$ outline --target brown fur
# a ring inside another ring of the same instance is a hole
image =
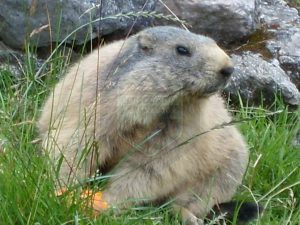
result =
[[[172,27],[158,27],[145,30],[126,40],[113,43],[93,52],[78,63],[72,66],[67,74],[57,85],[44,106],[38,125],[44,141],[44,146],[56,164],[64,156],[59,173],[60,185],[65,186],[82,180],[94,174],[97,168],[110,168],[119,162],[104,194],[104,198],[111,205],[122,203],[131,198],[145,202],[171,198],[175,198],[174,209],[182,213],[183,218],[192,224],[201,223],[196,217],[203,219],[213,205],[230,200],[241,182],[248,160],[248,152],[242,136],[234,126],[228,126],[218,129],[213,129],[231,120],[222,100],[216,92],[225,85],[228,79],[220,74],[221,69],[232,66],[229,57],[209,38]],[[175,50],[178,45],[187,47],[190,51],[190,55],[181,55]],[[180,144],[200,133],[204,133],[184,144]]]

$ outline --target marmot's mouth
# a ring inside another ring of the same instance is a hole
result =
[[[215,93],[225,88],[228,83],[228,81],[227,79],[224,83],[224,81],[220,81],[214,85],[209,86],[205,87],[204,92],[203,91],[204,95],[210,95]]]
[[[204,92],[204,94],[205,96],[213,94],[220,90],[220,88],[211,86],[212,87],[207,87]]]

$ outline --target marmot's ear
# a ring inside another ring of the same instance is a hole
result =
[[[137,38],[138,39],[139,47],[145,51],[149,51],[153,49],[155,44],[155,38],[151,35],[147,33],[144,32],[144,33],[139,34]]]

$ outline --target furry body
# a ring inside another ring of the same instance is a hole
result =
[[[242,136],[234,126],[219,126],[232,120],[222,101],[216,92],[225,85],[229,77],[222,74],[222,69],[233,67],[229,57],[209,38],[172,27],[158,27],[145,30],[125,40],[112,43],[95,51],[70,68],[69,72],[57,85],[44,106],[38,126],[44,141],[44,148],[51,156],[55,165],[59,165],[59,185],[64,186],[81,181],[93,175],[97,169],[109,170],[118,164],[114,169],[113,176],[104,192],[104,199],[111,205],[122,203],[129,206],[128,199],[135,199],[140,202],[157,201],[174,198],[174,209],[180,211],[184,219],[193,224],[199,222],[196,216],[203,219],[214,205],[231,200],[238,186],[241,182],[248,162],[248,151]],[[183,144],[188,139],[200,133],[204,133]]]

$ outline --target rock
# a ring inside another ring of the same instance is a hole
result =
[[[0,50],[12,51],[11,50],[13,49],[10,48],[1,41],[0,42]]]
[[[263,26],[265,26],[268,33],[272,35],[271,39],[266,41],[266,47],[270,52],[274,58],[278,59],[282,68],[286,71],[288,75],[300,91],[300,18],[298,12],[295,8],[290,8],[284,1],[280,0],[262,0],[260,8],[261,11],[260,20]]]
[[[299,12],[300,10],[300,1],[296,0],[286,0],[286,1],[290,6],[296,8]]]
[[[77,28],[97,18],[103,18],[121,13],[135,12],[143,10],[150,11],[154,9],[157,0],[148,0],[146,5],[144,0],[113,0],[109,1],[83,0],[28,0],[19,1],[15,0],[7,0],[1,2],[0,13],[0,39],[11,47],[21,49],[26,39],[30,40],[31,43],[36,46],[46,46],[53,42],[59,42],[63,41],[65,37]],[[109,34],[117,31],[127,33],[129,29],[135,21],[135,16],[129,18],[121,17],[117,17],[113,19],[106,19],[99,22],[93,23],[77,31],[75,35],[66,40],[67,43],[74,44],[81,44],[95,37]],[[139,18],[134,25],[135,29],[139,29],[149,23],[149,19],[143,18]],[[32,37],[28,39],[31,33]]]
[[[0,137],[0,155],[5,153],[8,142],[7,138],[5,138],[2,134]],[[1,171],[1,166],[0,168],[0,173]]]
[[[12,73],[16,78],[20,78],[22,76],[22,72],[20,67],[19,60],[18,60],[20,56],[19,54],[15,52],[7,46],[2,42],[0,40],[0,71],[9,71],[11,75]]]
[[[230,82],[225,89],[225,91],[235,103],[239,101],[238,90],[244,102],[250,105],[254,104],[259,105],[262,101],[268,105],[273,103],[275,99],[275,93],[281,93],[284,102],[289,105],[300,105],[300,94],[295,85],[291,82],[289,78],[279,65],[279,61],[275,59],[270,62],[264,60],[261,55],[248,52],[246,52],[241,55],[233,55],[231,56],[235,64],[235,71]]]
[[[0,41],[0,68],[1,72],[8,71],[9,71],[8,75],[12,75],[15,79],[23,79],[24,77],[24,70],[30,60],[31,66],[31,68],[35,70],[32,72],[35,72],[43,65],[44,61],[31,54],[29,54],[25,55],[24,53],[17,51],[15,51],[6,46],[5,44]]]
[[[300,29],[291,30],[290,28],[286,30],[281,30],[276,33],[276,38],[272,40],[267,41],[266,46],[273,55],[275,57],[279,60],[281,67],[285,70],[300,91],[300,34]]]
[[[270,29],[274,29],[275,32],[278,28],[291,27],[292,27],[292,23],[298,19],[298,12],[295,8],[291,8],[287,5],[285,1],[279,0],[262,0],[260,6],[260,14],[259,18],[261,23],[266,26]]]
[[[292,145],[297,148],[300,148],[300,130],[299,128],[298,132],[295,137],[293,141],[292,140]]]
[[[256,30],[257,25],[258,1],[256,0],[229,0],[225,1],[221,0],[166,0],[165,3],[179,18],[188,22],[191,26],[190,30],[196,33],[200,33],[205,34],[213,38],[218,42],[224,44],[230,43],[239,40],[243,39]],[[157,5],[156,11],[170,14],[166,8],[159,2]]]

